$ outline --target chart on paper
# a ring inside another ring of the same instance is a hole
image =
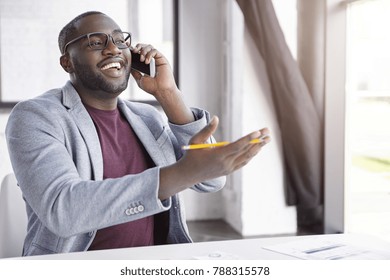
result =
[[[348,242],[339,242],[322,238],[306,240],[300,240],[262,247],[265,249],[291,256],[302,259],[313,260],[354,260],[352,259],[361,260],[383,260],[390,259],[390,251],[383,251],[353,244],[349,244]]]

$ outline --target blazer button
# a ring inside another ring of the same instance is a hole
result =
[[[144,206],[142,205],[140,205],[137,207],[139,212],[143,212],[144,210]]]
[[[132,209],[133,208],[129,208],[125,210],[125,214],[128,216],[132,215],[131,211]]]

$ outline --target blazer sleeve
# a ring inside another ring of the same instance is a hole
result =
[[[116,179],[110,179],[97,181],[81,177],[78,168],[75,164],[69,151],[66,129],[62,118],[57,116],[62,114],[65,119],[67,111],[63,108],[54,110],[48,105],[42,102],[26,101],[18,104],[11,113],[6,128],[6,138],[12,164],[18,183],[22,190],[25,200],[46,227],[60,237],[66,237],[146,217],[169,209],[171,205],[170,199],[162,202],[158,199],[159,167],[149,169],[139,174],[126,176]],[[86,165],[92,164],[86,160]]]

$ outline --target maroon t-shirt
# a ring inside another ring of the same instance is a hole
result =
[[[103,172],[103,178],[115,178],[130,174],[137,174],[155,165],[140,141],[127,121],[118,109],[111,111],[101,110],[84,105],[94,122],[100,140],[102,152],[104,169]],[[130,247],[147,246],[154,244],[154,217],[150,216],[141,219],[101,229],[98,230],[89,250],[94,250],[120,248]]]

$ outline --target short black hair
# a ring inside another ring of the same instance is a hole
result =
[[[105,15],[104,13],[97,11],[89,11],[79,15],[76,17],[63,27],[59,34],[58,39],[58,44],[61,54],[63,54],[65,44],[72,38],[74,38],[77,31],[76,24],[82,19],[86,17],[91,15],[98,14]]]

